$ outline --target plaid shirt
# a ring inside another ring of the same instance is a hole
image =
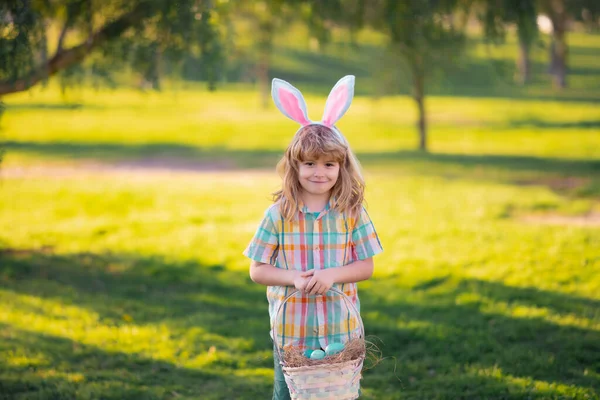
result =
[[[358,218],[349,218],[331,209],[331,202],[321,213],[312,213],[304,206],[293,221],[285,221],[280,213],[278,204],[274,204],[267,209],[254,237],[244,252],[247,257],[258,262],[271,264],[279,268],[306,271],[312,269],[323,269],[341,266],[376,255],[383,250],[375,229],[364,207]],[[330,292],[325,296],[318,295],[296,294],[286,302],[277,321],[276,314],[284,298],[293,291],[295,287],[269,286],[267,290],[271,328],[276,327],[278,344],[282,347],[291,345],[314,349],[320,347],[324,349],[329,342],[345,342],[359,331],[358,322],[341,296]],[[334,284],[334,286],[348,296],[356,307],[360,310],[356,283]]]

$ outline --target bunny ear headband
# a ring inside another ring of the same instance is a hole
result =
[[[327,99],[323,116],[321,121],[312,121],[308,119],[305,100],[299,90],[287,82],[283,80],[275,78],[272,82],[272,96],[276,106],[287,117],[301,124],[301,128],[312,124],[323,125],[330,128],[339,135],[341,139],[346,142],[340,131],[335,127],[335,123],[344,115],[350,106],[354,95],[355,76],[351,75],[347,75],[340,79],[332,89]]]

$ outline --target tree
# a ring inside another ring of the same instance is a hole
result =
[[[504,39],[507,23],[516,25],[519,44],[519,53],[517,57],[517,81],[522,84],[527,83],[530,75],[530,69],[529,52],[539,34],[537,24],[538,13],[542,13],[548,16],[552,24],[551,41],[549,49],[549,72],[552,76],[554,86],[559,89],[567,86],[568,63],[567,59],[568,53],[567,34],[569,23],[573,20],[581,20],[586,26],[588,30],[594,30],[594,23],[600,12],[600,3],[594,0],[480,0],[480,4],[484,9],[481,16],[483,21],[487,38],[495,41]]]
[[[91,68],[91,72],[104,73],[109,69],[128,66],[139,73],[155,87],[159,87],[160,62],[181,60],[186,52],[195,51],[205,56],[212,72],[206,77],[213,86],[216,79],[216,72],[221,57],[217,31],[214,21],[215,8],[210,1],[194,0],[179,0],[175,2],[159,0],[105,0],[101,1],[85,0],[5,0],[0,6],[0,19],[2,23],[0,34],[0,96],[26,90],[60,72],[79,65],[93,54],[99,54],[98,63]],[[48,33],[48,21],[61,23],[61,29],[54,46],[53,54],[49,55],[51,37]]]
[[[531,72],[530,51],[534,43],[538,36],[537,17],[537,7],[536,0],[483,0],[483,4],[484,10],[482,14],[482,18],[484,26],[485,36],[493,41],[504,40],[506,35],[506,28],[508,24],[515,24],[519,47],[519,51],[516,60],[517,72],[515,79],[519,84],[524,85],[529,82]]]
[[[541,8],[548,16],[552,23],[552,40],[550,46],[550,59],[549,72],[553,78],[553,83],[555,87],[561,89],[567,87],[567,61],[568,47],[566,38],[568,19],[567,8],[564,0],[541,0]]]
[[[418,114],[419,150],[427,151],[427,129],[426,106],[425,102],[427,77],[437,69],[451,64],[459,55],[465,42],[464,29],[466,25],[466,18],[462,21],[457,20],[454,15],[454,11],[460,11],[467,16],[471,1],[467,0],[383,0],[372,2],[368,7],[375,8],[365,13],[372,16],[369,22],[371,26],[386,33],[389,38],[389,45],[392,52],[399,55],[408,67],[412,80],[412,95],[417,106]]]
[[[545,13],[552,23],[552,35],[551,44],[549,50],[549,72],[553,78],[553,83],[555,87],[560,89],[567,87],[568,61],[568,51],[567,34],[570,22],[574,20],[581,20],[589,30],[595,29],[597,19],[600,12],[600,2],[593,0],[539,0],[541,11]]]
[[[255,66],[255,76],[258,83],[262,106],[266,108],[271,102],[270,95],[270,71],[272,54],[276,35],[283,35],[286,28],[296,21],[306,24],[312,37],[316,38],[320,45],[327,43],[330,37],[330,28],[333,21],[347,27],[352,31],[357,27],[352,1],[333,0],[238,0],[231,15],[239,19],[244,19],[250,22],[253,36],[252,50]]]
[[[258,1],[250,0],[240,0],[234,5],[235,9],[232,14],[235,18],[249,22],[251,32],[246,33],[252,35],[251,52],[247,57],[253,59],[254,65],[254,75],[258,83],[262,107],[265,108],[270,104],[270,76],[271,61],[274,43],[275,33],[285,29],[285,25],[289,23],[291,19],[291,14],[285,4],[280,0],[262,0]],[[294,5],[298,4],[293,1]]]

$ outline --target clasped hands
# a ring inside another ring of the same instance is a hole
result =
[[[294,281],[294,286],[303,293],[313,295],[324,295],[333,285],[335,283],[332,275],[331,270],[315,270],[314,269],[307,271],[297,271]]]

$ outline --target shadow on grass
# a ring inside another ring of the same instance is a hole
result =
[[[162,143],[127,145],[107,143],[39,142],[15,142],[9,141],[2,143],[5,149],[43,156],[58,157],[81,161],[87,160],[92,161],[114,163],[125,167],[162,168],[188,170],[203,170],[208,168],[227,169],[238,168],[243,169],[268,167],[272,169],[283,154],[283,150],[231,150],[217,147],[207,148],[171,143]]]
[[[597,329],[577,326],[576,319],[588,319],[597,325],[600,301],[529,288],[510,287],[500,283],[477,280],[454,280],[447,276],[423,283],[412,289],[399,290],[392,279],[373,283],[377,290],[363,291],[361,296],[367,334],[376,336],[384,342],[382,349],[385,356],[395,356],[405,384],[406,394],[429,392],[432,398],[447,392],[442,398],[452,398],[451,393],[473,393],[474,398],[554,398],[559,394],[552,389],[558,384],[571,385],[563,394],[567,398],[588,398],[600,390],[600,378],[597,372],[600,368],[600,333]],[[478,380],[453,379],[465,375],[495,377],[497,382],[513,382],[515,386],[489,391],[487,387],[476,388]],[[392,364],[386,363],[384,372],[377,366],[373,374],[373,381],[380,381],[379,375],[387,372],[388,380],[393,382]],[[545,383],[547,392],[533,387],[529,379]],[[530,308],[533,315],[522,315],[523,308]],[[562,323],[550,320],[551,316],[564,318]],[[513,314],[508,308],[513,306],[521,309]],[[520,378],[527,380],[518,384]]]
[[[522,172],[534,172],[542,175],[549,172],[567,175],[590,175],[600,171],[600,160],[588,159],[573,159],[512,155],[476,154],[430,153],[406,150],[386,153],[359,153],[360,160],[364,163],[391,162],[399,163],[408,162],[422,162],[424,167],[431,170],[429,174],[437,173],[443,177],[447,171],[452,173],[452,170],[443,170],[435,168],[435,164],[440,164],[468,169],[473,168],[500,170],[517,173]],[[419,168],[425,173],[425,169]],[[484,170],[480,171],[485,174]]]
[[[0,254],[0,275],[8,309],[62,324],[91,344],[28,329],[21,321],[8,319],[0,327],[0,354],[6,361],[0,367],[0,385],[4,393],[47,399],[98,397],[120,399],[157,398],[247,399],[268,398],[271,378],[252,372],[258,368],[271,368],[271,360],[264,356],[270,347],[264,290],[248,281],[246,275],[231,271],[222,266],[207,266],[192,262],[172,263],[158,258],[111,254],[93,254],[53,255],[51,249],[34,250],[6,250]],[[573,326],[573,319],[596,318],[599,301],[528,288],[523,289],[477,280],[454,281],[448,276],[426,282],[412,289],[398,289],[393,278],[377,281],[361,294],[367,333],[383,340],[384,356],[396,355],[398,371],[394,375],[392,363],[386,361],[364,375],[365,398],[378,399],[420,398],[456,399],[483,398],[550,398],[559,396],[557,384],[565,384],[559,392],[568,398],[581,398],[600,388],[597,372],[600,367],[600,331]],[[169,328],[168,336],[145,346],[164,346],[159,353],[149,349],[126,352],[128,336],[106,337],[105,343],[120,350],[113,351],[98,347],[96,329],[126,332],[129,325],[133,330],[155,325]],[[488,308],[497,303],[548,309],[549,313],[572,318],[562,325],[542,317],[517,317]],[[211,346],[218,347],[220,356],[200,367],[184,367],[185,361],[210,351]],[[76,307],[98,315],[98,320],[66,315],[65,307]],[[532,379],[549,385],[535,388],[518,380]],[[44,301],[51,301],[50,309],[43,308]],[[163,356],[145,356],[144,351]]]
[[[534,118],[526,118],[528,119],[513,120],[508,122],[508,126],[512,128],[528,127],[532,127],[545,129],[549,128],[556,129],[570,129],[574,128],[579,129],[596,129],[600,128],[600,119],[596,120],[570,121],[547,121]]]
[[[244,399],[265,398],[270,388],[270,380],[264,377],[248,375],[240,377],[227,370],[185,368],[172,363],[146,357],[133,353],[110,351],[61,337],[17,329],[5,324],[0,324],[0,351],[5,361],[0,367],[0,399],[30,398],[51,400],[66,399],[90,399],[95,398],[122,400],[195,398],[210,399],[225,399],[242,398],[238,395],[244,392]],[[24,358],[32,361],[23,362]]]
[[[140,162],[139,166],[151,166],[194,169],[210,162],[226,161],[226,165],[237,168],[272,168],[282,155],[284,151],[267,149],[253,150],[226,149],[219,147],[199,147],[180,144],[160,143],[134,145],[95,143],[49,142],[23,142],[7,141],[2,144],[9,151],[16,151],[43,156],[58,157],[77,160],[91,159],[96,161],[117,162],[123,164]],[[364,164],[376,164],[380,162],[402,164],[409,161],[455,165],[461,167],[487,167],[506,170],[539,172],[540,173],[552,172],[568,174],[588,174],[600,172],[600,160],[592,159],[573,159],[510,155],[465,154],[441,153],[427,153],[409,150],[384,152],[358,152],[358,157]]]
[[[14,104],[8,104],[6,107],[7,111],[32,111],[47,110],[51,111],[60,110],[76,110],[85,108],[86,109],[101,109],[106,108],[97,105],[89,104],[73,103],[66,102],[62,103],[36,103]]]
[[[265,336],[264,344],[268,343],[268,320],[264,289],[251,281],[247,273],[233,272],[220,265],[206,266],[193,261],[174,263],[158,258],[116,254],[102,254],[86,253],[63,256],[53,254],[51,249],[37,251],[5,249],[0,255],[0,276],[10,283],[7,288],[19,293],[51,299],[56,299],[65,304],[71,304],[88,309],[98,314],[102,323],[117,327],[130,323],[147,324],[166,321],[171,327],[183,329],[205,324],[211,327],[210,331],[224,337],[238,337],[240,323],[253,336]]]
[[[37,250],[18,250],[4,249],[0,254],[0,279],[4,299],[8,299],[9,308],[30,316],[46,318],[53,323],[65,323],[65,332],[120,350],[112,351],[44,333],[31,331],[14,319],[18,327],[0,326],[0,357],[14,360],[0,367],[0,392],[16,396],[26,392],[36,398],[51,399],[74,398],[155,399],[178,398],[183,395],[202,399],[266,398],[271,390],[271,378],[262,372],[253,374],[254,369],[272,369],[267,304],[263,288],[249,281],[247,274],[229,271],[220,265],[207,266],[193,262],[173,263],[157,258],[128,255],[83,253],[59,256],[46,248]],[[158,336],[154,339],[140,332],[149,329]],[[129,342],[137,340],[148,343],[140,345]],[[74,306],[77,315],[67,314]],[[41,302],[30,302],[30,298],[40,298]],[[132,353],[122,351],[131,347]],[[73,323],[63,321],[73,319]]]
[[[379,57],[381,50],[373,46],[360,46],[360,53],[349,46],[338,46],[337,50],[343,54],[330,54],[302,51],[294,49],[282,49],[280,55],[289,59],[293,64],[303,66],[292,70],[280,68],[275,65],[271,72],[271,76],[286,80],[299,87],[302,92],[327,96],[335,83],[342,77],[349,74],[356,76],[359,82],[372,79],[372,64],[368,61]],[[360,84],[355,87],[355,95],[360,96],[371,94],[373,88]]]

